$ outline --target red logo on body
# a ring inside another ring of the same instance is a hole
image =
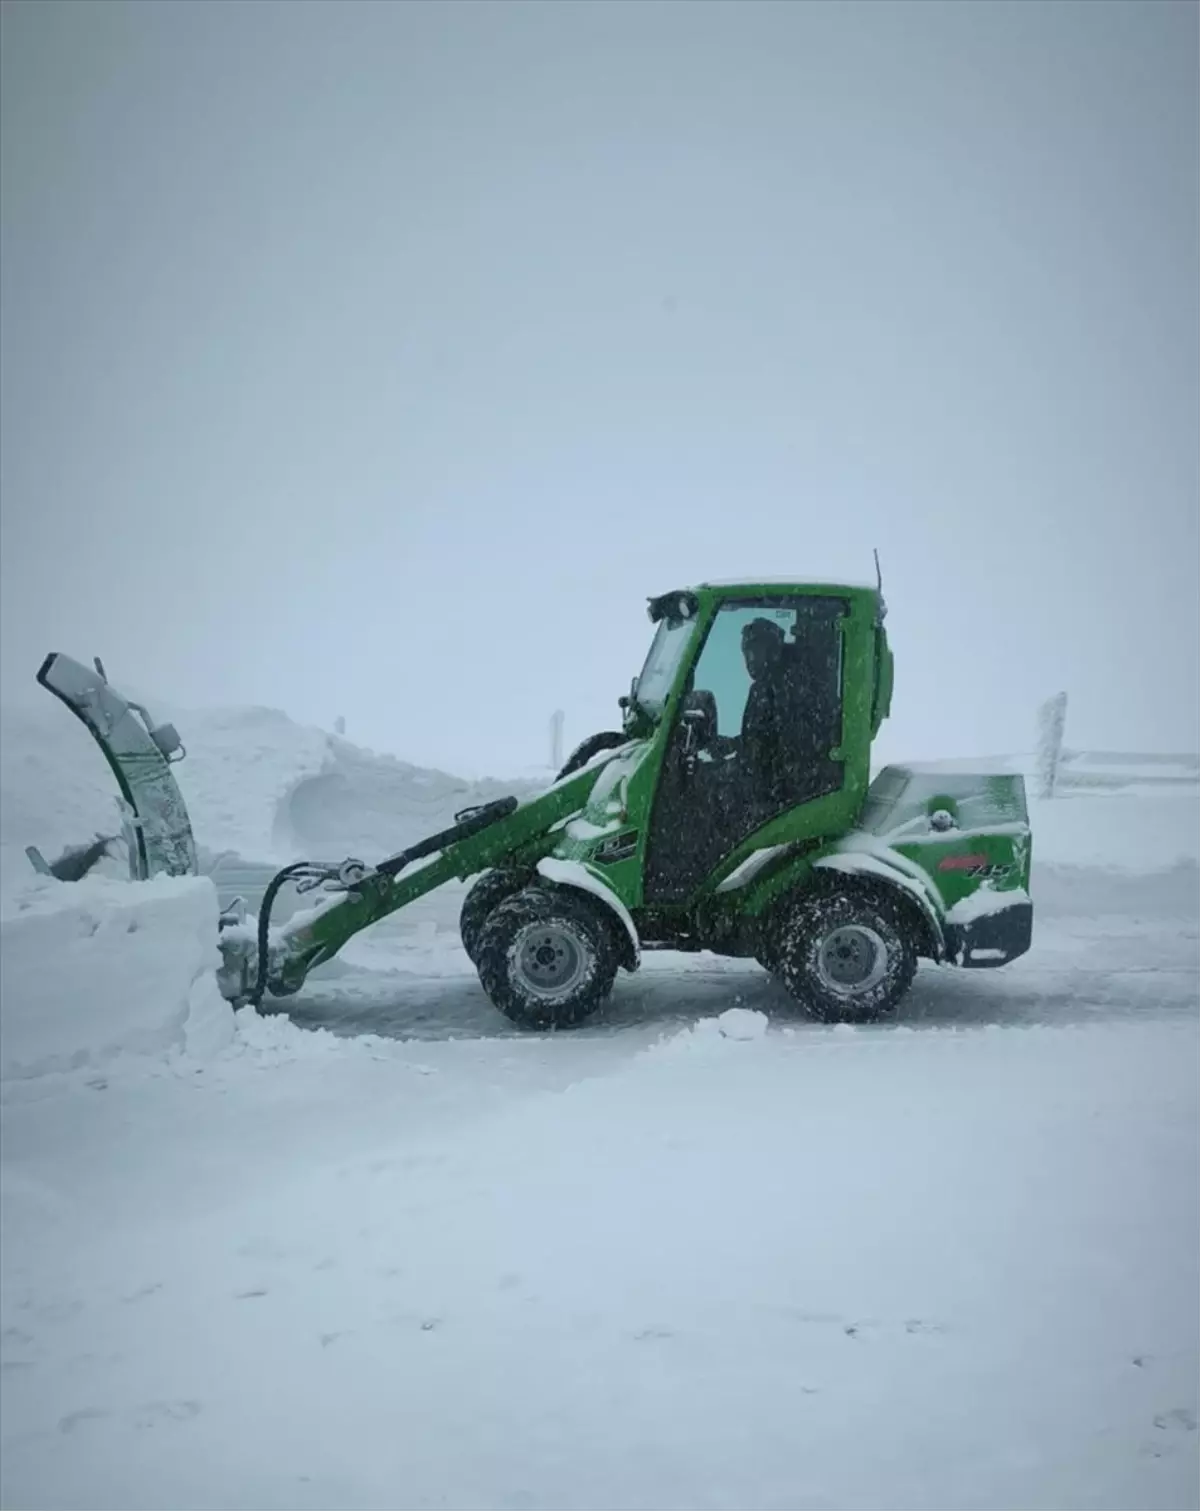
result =
[[[939,862],[938,871],[965,871],[988,866],[990,860],[986,854],[948,855]]]

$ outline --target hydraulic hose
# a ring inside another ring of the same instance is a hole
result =
[[[269,965],[268,947],[270,918],[275,899],[283,885],[295,875],[311,870],[311,863],[300,861],[285,867],[273,876],[264,894],[257,921],[257,955],[255,984],[248,1001],[257,1011],[265,994]]]

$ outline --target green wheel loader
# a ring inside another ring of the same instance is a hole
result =
[[[805,1012],[822,1021],[863,1022],[891,1013],[908,990],[920,958],[963,967],[998,967],[1027,952],[1031,941],[1030,832],[1023,777],[1017,773],[889,766],[870,781],[870,747],[892,703],[893,665],[879,586],[764,580],[684,588],[649,600],[653,636],[645,664],[621,703],[622,727],[585,740],[550,787],[524,800],[510,798],[459,813],[455,825],[395,855],[374,860],[296,861],[271,879],[256,919],[236,904],[220,916],[221,990],[238,1007],[292,994],[353,935],[451,879],[474,880],[461,910],[462,941],[491,1000],[509,1019],[535,1030],[579,1025],[606,1000],[619,970],[635,971],[644,949],[701,950],[756,960],[780,979]],[[179,735],[111,688],[102,667],[51,654],[37,678],[81,718],[101,746],[120,787],[133,877],[196,872],[191,822],[170,766],[184,754]],[[274,901],[285,884],[321,893],[315,906],[272,927]]]

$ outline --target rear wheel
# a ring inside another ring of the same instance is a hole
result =
[[[497,1009],[523,1027],[542,1029],[575,1026],[596,1010],[611,990],[619,961],[610,927],[587,896],[569,889],[531,886],[501,902],[487,917],[479,936],[477,965],[483,986]]]
[[[894,1011],[911,986],[917,967],[917,945],[899,910],[885,900],[864,894],[828,893],[799,899],[778,928],[772,966],[798,1003],[814,1018],[827,1022],[868,1023]]]
[[[488,917],[501,902],[520,891],[530,883],[533,872],[511,867],[499,867],[484,873],[476,880],[466,894],[460,914],[460,935],[463,946],[472,963],[477,966],[480,933]]]

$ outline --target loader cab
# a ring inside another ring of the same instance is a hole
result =
[[[662,754],[649,813],[641,901],[652,908],[686,903],[745,843],[787,843],[849,826],[867,788],[870,743],[890,699],[890,657],[882,627],[882,604],[875,588],[807,584],[710,585],[652,600],[650,610],[657,627],[651,650],[625,711],[630,734],[652,724]]]

